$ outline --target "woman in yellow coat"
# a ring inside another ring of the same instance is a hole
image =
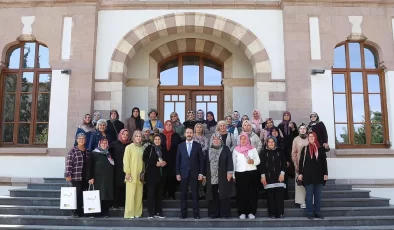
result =
[[[133,143],[127,146],[125,150],[123,161],[124,167],[124,171],[126,175],[125,179],[126,187],[126,200],[124,218],[132,219],[141,217],[142,213],[143,185],[140,180],[140,173],[144,170],[143,156],[142,135],[141,131],[136,130],[133,135]]]

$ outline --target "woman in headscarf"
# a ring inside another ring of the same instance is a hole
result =
[[[155,217],[160,218],[164,218],[162,211],[162,199],[165,182],[165,172],[164,168],[167,164],[167,152],[162,150],[161,141],[161,136],[155,134],[153,144],[147,147],[144,151],[143,156],[143,160],[146,166],[146,179],[147,191],[148,215],[148,219]]]
[[[187,114],[187,119],[183,124],[185,128],[186,130],[186,128],[190,128],[194,130],[194,127],[197,122],[195,118],[196,118],[194,111],[188,111]]]
[[[295,171],[295,178],[297,178],[299,174],[299,162],[301,154],[301,151],[304,146],[308,145],[307,131],[307,127],[306,125],[302,123],[299,127],[299,136],[298,136],[293,140],[292,149],[292,162],[294,163]],[[295,203],[300,205],[300,208],[306,209],[305,200],[306,192],[304,186],[297,186],[297,183],[295,186]]]
[[[242,123],[246,120],[250,120],[248,116],[249,115],[243,115],[241,119],[241,123]]]
[[[92,121],[92,123],[95,127],[97,124],[97,123],[101,118],[100,112],[97,111],[95,112],[94,113]]]
[[[256,134],[260,137],[261,129],[266,126],[263,126],[263,124],[264,122],[261,116],[260,110],[254,109],[252,113],[253,117],[252,120],[253,128]]]
[[[272,118],[267,118],[265,124],[265,128],[262,130],[261,131],[260,138],[262,141],[264,148],[266,145],[266,143],[268,136],[272,136],[272,130],[275,126],[274,127],[274,122]],[[279,136],[283,137],[283,135],[281,131],[279,129]]]
[[[126,146],[130,144],[129,133],[127,129],[122,129],[118,135],[118,139],[110,144],[109,151],[114,161],[115,172],[114,170],[114,202],[113,209],[120,208],[124,208],[125,204],[125,199],[126,187],[124,182],[125,174],[123,170],[123,162],[124,154]]]
[[[126,192],[126,198],[125,207],[124,218],[130,219],[137,218],[141,217],[142,213],[143,184],[140,180],[140,175],[144,168],[143,155],[142,139],[142,135],[141,131],[135,131],[133,135],[133,143],[127,146],[126,145],[123,161],[123,165],[125,174]]]
[[[235,173],[233,178],[236,182],[236,191],[237,203],[239,218],[242,219],[248,218],[251,219],[255,219],[257,209],[259,188],[259,180],[260,176],[257,167],[260,163],[260,158],[256,148],[251,145],[249,139],[248,135],[245,133],[241,133],[240,138],[240,142],[238,146],[236,146],[232,154],[233,158],[234,169]]]
[[[90,152],[86,148],[86,135],[83,133],[78,133],[76,139],[77,145],[72,148],[69,152],[66,159],[65,173],[66,181],[71,182],[72,186],[76,188],[77,209],[73,211],[73,217],[83,217],[84,214],[83,209],[83,191],[88,190],[88,182],[90,183],[94,182],[89,178],[90,158]]]
[[[167,194],[169,199],[175,199],[175,195],[177,184],[175,167],[176,157],[178,146],[182,141],[180,135],[173,130],[172,122],[169,120],[167,120],[164,125],[164,131],[160,134],[161,138],[161,144],[162,150],[167,157],[167,166],[163,168],[166,172],[166,180],[165,191]]]
[[[299,173],[298,180],[302,180],[306,190],[306,207],[308,218],[309,219],[317,218],[324,219],[320,212],[322,191],[323,187],[328,179],[328,171],[327,164],[326,155],[324,147],[321,147],[317,137],[316,133],[313,132],[308,134],[308,145],[304,147],[301,151],[301,155],[299,163]]]
[[[211,137],[213,133],[215,133],[217,123],[214,116],[213,112],[209,111],[206,116],[207,116],[206,125],[204,132],[208,140],[210,140]]]
[[[140,110],[138,107],[134,107],[132,110],[132,114],[130,117],[126,119],[125,124],[125,128],[127,128],[129,134],[129,138],[131,142],[132,136],[132,135],[136,130],[141,131],[142,131],[144,123],[144,118],[143,120],[140,116]]]
[[[110,136],[110,135],[107,130],[107,123],[105,119],[100,119],[99,121],[98,119],[96,126],[96,130],[90,137],[89,146],[88,144],[88,149],[91,153],[94,149],[96,149],[100,140],[104,138],[108,140],[111,139]]]
[[[327,149],[329,148],[328,141],[328,136],[327,131],[325,125],[322,121],[320,121],[318,114],[315,112],[314,112],[310,114],[310,122],[308,126],[308,129],[311,131],[315,132],[317,136],[317,140],[321,146]]]
[[[208,216],[210,219],[219,218],[228,218],[230,215],[230,199],[234,194],[232,176],[233,178],[234,167],[232,158],[232,154],[229,148],[222,144],[221,135],[218,133],[216,133],[211,136],[210,147],[207,156],[205,159],[205,171],[206,171],[204,179],[206,182],[207,189],[206,198],[208,201]]]
[[[216,133],[219,133],[221,136],[223,145],[226,145],[228,148],[229,146],[230,151],[234,151],[233,150],[237,144],[236,140],[233,134],[229,133],[227,130],[226,122],[222,120],[217,123],[216,129]]]
[[[265,149],[261,152],[260,157],[261,163],[260,161],[259,169],[261,177],[261,182],[267,192],[267,196],[268,214],[270,218],[284,218],[284,188],[287,186],[284,182],[285,171],[287,166],[286,158],[283,153],[276,145],[276,138],[270,135],[267,139],[267,145]]]
[[[76,137],[76,142],[75,140],[74,146],[77,146],[78,144],[77,139],[77,135],[81,133],[85,134],[85,139],[86,139],[85,143],[85,147],[88,148],[89,146],[89,145],[91,134],[95,132],[95,127],[92,122],[90,114],[85,114],[82,124],[77,129],[75,137]]]
[[[175,132],[183,139],[184,139],[185,127],[181,122],[180,123],[179,117],[177,112],[173,112],[170,114],[170,118]]]
[[[91,158],[90,179],[93,179],[94,189],[100,191],[101,209],[101,216],[106,218],[108,215],[110,205],[114,198],[114,190],[113,192],[114,184],[114,161],[111,156],[108,150],[108,139],[102,138],[98,143],[98,147],[92,151]]]
[[[247,134],[250,142],[252,146],[256,148],[258,152],[259,154],[262,148],[262,143],[259,137],[253,132],[252,127],[252,122],[248,120],[245,120],[242,124],[242,131]],[[238,136],[237,141],[238,144],[240,140],[240,136]]]
[[[205,122],[205,112],[201,109],[200,108],[197,112],[197,114],[196,121],[197,121],[204,124]]]
[[[142,135],[142,145],[144,149],[148,146],[152,144],[153,142],[153,140],[151,138],[150,129],[148,128],[143,128],[142,133],[143,137]]]
[[[201,145],[204,156],[207,154],[209,146],[209,140],[205,137],[204,132],[204,127],[203,123],[197,123],[194,128],[194,134],[193,141],[195,141]]]
[[[194,128],[194,132],[193,141],[195,141],[201,145],[202,151],[204,155],[204,159],[205,159],[207,152],[208,154],[209,144],[209,140],[205,137],[204,132],[204,124],[202,123],[197,123]],[[201,198],[205,196],[205,183],[201,182],[201,184],[199,181],[199,185],[198,189],[199,193],[199,197]]]
[[[293,178],[294,178],[295,174],[294,173],[294,163],[293,163],[291,154],[292,150],[292,145],[294,138],[298,136],[298,132],[297,127],[295,123],[291,121],[291,116],[290,112],[286,111],[283,114],[283,119],[281,123],[280,123],[278,127],[281,132],[282,132],[283,136],[282,146],[279,145],[280,143],[278,142],[278,146],[282,148],[285,155],[288,163],[288,167],[286,171],[286,178],[289,176]],[[285,198],[287,198],[288,197],[285,191]]]
[[[108,139],[110,145],[113,141],[115,141],[119,134],[120,130],[124,129],[124,123],[119,120],[119,114],[117,110],[111,110],[110,113],[110,118],[111,119],[107,120],[107,131],[109,135],[110,138],[112,138],[112,139]]]

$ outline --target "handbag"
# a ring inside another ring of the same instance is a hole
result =
[[[61,187],[60,204],[60,209],[69,210],[73,210],[77,209],[77,202],[76,187],[75,187],[69,186],[71,187]],[[72,183],[68,184],[69,185]]]
[[[299,178],[297,176],[296,182],[297,186],[303,186],[304,185],[303,181],[297,179]],[[303,167],[305,167],[305,163],[306,153],[307,146],[305,146],[304,156],[303,161]]]
[[[145,176],[146,170],[148,165],[147,164],[144,168],[144,169],[140,174],[140,182],[145,183],[146,183]],[[150,155],[149,153],[149,157],[150,159],[153,150],[153,146],[151,149]]]

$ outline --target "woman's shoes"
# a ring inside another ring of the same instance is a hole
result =
[[[164,215],[160,213],[156,213],[154,216],[155,218],[159,218],[162,219],[166,217]]]
[[[314,218],[314,216],[309,214],[308,215],[308,219],[313,220]]]
[[[302,209],[306,209],[306,204],[301,204],[300,207]]]

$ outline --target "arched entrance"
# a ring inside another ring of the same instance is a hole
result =
[[[267,114],[283,107],[281,102],[279,107],[277,101],[269,102],[269,93],[274,92],[278,90],[277,84],[281,84],[279,90],[284,91],[284,83],[271,82],[271,64],[267,53],[263,45],[258,37],[253,32],[237,22],[215,15],[202,13],[187,12],[189,13],[174,13],[158,17],[143,23],[138,26],[125,35],[118,44],[112,55],[109,72],[109,78],[111,89],[110,98],[104,101],[96,101],[99,103],[107,103],[110,108],[119,108],[119,112],[122,113],[125,99],[123,91],[126,84],[121,84],[128,82],[127,76],[129,71],[129,67],[133,58],[141,48],[145,47],[155,41],[171,35],[180,34],[196,33],[216,37],[232,44],[239,48],[249,61],[253,72],[254,98],[263,98],[263,100],[254,100],[254,107],[259,107],[260,104],[268,105],[265,111]],[[223,81],[225,94],[227,92],[225,104],[226,107],[232,107],[233,84],[243,80],[235,79],[224,79],[227,81]],[[151,76],[157,76],[157,73],[149,76],[149,84],[152,85],[157,81]],[[150,88],[149,96],[159,94]],[[149,103],[150,107],[159,103],[157,101],[154,103]],[[171,52],[171,50],[164,50],[166,53]],[[185,50],[188,47],[180,47]],[[222,113],[217,115],[223,117]],[[211,49],[215,52],[219,50]]]
[[[193,52],[188,52],[171,56],[159,63],[158,72],[160,82],[158,88],[158,107],[162,121],[170,118],[170,113],[174,111],[177,112],[181,121],[185,121],[187,110],[196,111],[200,109],[206,112],[211,110],[217,119],[223,118],[223,88],[222,84],[223,74],[223,63],[217,59],[205,54]]]

